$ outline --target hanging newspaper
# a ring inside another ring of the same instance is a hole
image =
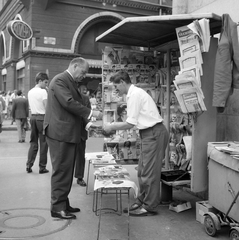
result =
[[[205,111],[207,110],[205,105],[203,99],[201,92],[198,88],[193,87],[188,89],[187,88],[174,91],[180,105],[181,109],[183,113],[188,113]]]
[[[177,90],[175,91],[174,91],[183,113],[195,112],[202,111],[206,111],[206,109],[205,105],[203,101],[204,97],[204,95],[198,83],[197,82],[195,77],[192,72],[187,72],[178,75],[175,77],[174,84]]]
[[[210,45],[210,35],[209,20],[204,18],[203,19],[197,20],[186,26],[181,26],[183,27],[176,28],[176,32],[180,50],[181,56],[184,56],[195,51],[200,50],[202,51],[200,52],[208,52]]]
[[[198,92],[201,92],[202,98],[204,98],[204,95],[202,91],[201,86],[196,79],[193,72],[187,71],[189,72],[186,72],[179,74],[175,76],[175,80],[173,82],[177,90],[183,89],[198,88]]]
[[[197,65],[193,65],[190,67],[182,69],[178,72],[180,74],[178,75],[185,73],[192,73],[195,78],[195,79],[198,84],[200,88],[201,86],[201,81],[199,69]]]
[[[198,35],[191,30],[188,26],[181,26],[183,27],[176,28],[176,32],[179,45],[180,52],[181,56],[184,56],[192,53],[196,51],[200,50],[200,46],[199,42]]]
[[[202,53],[203,52],[207,52],[209,51],[210,43],[210,35],[209,20],[204,18],[202,19],[193,21],[193,22],[186,27],[190,28],[198,37]]]
[[[189,55],[183,56],[179,58],[180,69],[183,70],[183,69],[191,67],[196,65],[199,68],[201,77],[203,74],[202,64],[203,62],[202,56],[200,51],[196,51],[194,52]]]

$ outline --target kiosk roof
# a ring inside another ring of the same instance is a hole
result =
[[[177,39],[176,32],[175,28],[190,24],[193,20],[199,19],[206,18],[210,20],[210,29],[211,35],[216,34],[220,32],[222,23],[221,20],[221,16],[217,15],[213,13],[199,13],[197,14],[191,14],[169,15],[148,16],[144,17],[128,17],[124,19],[120,22],[106,31],[96,38],[96,41],[101,42],[111,43],[123,45],[127,45],[145,47],[154,47],[162,45]]]

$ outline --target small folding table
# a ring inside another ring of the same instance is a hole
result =
[[[131,181],[129,174],[126,169],[121,166],[112,165],[110,166],[102,167],[96,170],[94,174],[95,176],[94,188],[93,203],[93,210],[97,216],[99,216],[97,240],[99,240],[100,233],[101,219],[103,213],[114,213],[118,215],[122,215],[123,211],[122,204],[122,196],[123,194],[127,195],[128,203],[127,205],[128,213],[127,212],[128,218],[127,222],[128,224],[128,240],[130,239],[129,211],[130,199],[130,189],[133,189],[136,197],[138,189],[135,182]],[[115,204],[115,208],[103,208],[102,206],[103,196],[108,194],[114,194],[116,203]]]

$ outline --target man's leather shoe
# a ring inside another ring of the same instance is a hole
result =
[[[153,216],[157,214],[157,212],[152,212],[145,210],[147,209],[142,208],[138,208],[138,209],[129,212],[129,216],[138,217],[149,216]]]
[[[68,206],[67,209],[68,212],[73,213],[80,212],[80,209],[78,208],[74,208],[70,206]]]
[[[76,216],[75,215],[68,212],[68,211],[63,210],[59,212],[57,212],[51,211],[51,216],[55,218],[66,219],[76,219]]]
[[[32,168],[31,167],[27,167],[26,169],[27,173],[31,173],[32,172]]]
[[[134,203],[129,207],[129,211],[133,211],[141,207],[142,205],[143,204]],[[122,211],[125,213],[128,213],[128,208],[126,208]]]
[[[87,186],[87,185],[83,179],[77,179],[77,184],[78,184],[83,187]]]
[[[39,174],[49,173],[48,172],[50,171],[46,169],[46,168],[44,169],[39,170]]]

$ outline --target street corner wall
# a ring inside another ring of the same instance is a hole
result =
[[[214,13],[218,15],[222,15],[226,13],[229,14],[233,21],[238,22],[239,22],[239,14],[238,16],[239,8],[239,1],[237,0],[226,0],[228,1],[222,0],[199,0],[201,1],[195,0],[176,0],[178,1],[173,1],[173,14],[179,14],[200,13],[206,13],[210,12]]]

